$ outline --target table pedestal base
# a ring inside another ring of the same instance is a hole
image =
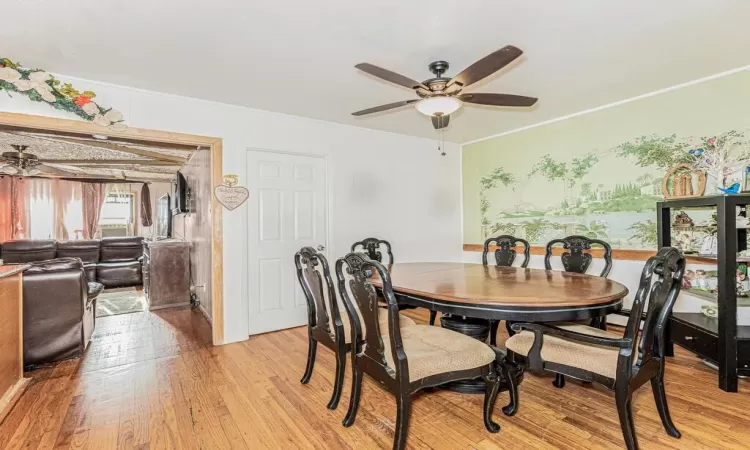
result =
[[[490,331],[490,326],[489,321],[485,319],[467,318],[459,316],[442,315],[440,320],[442,327],[471,337],[483,342],[488,342]],[[470,380],[463,380],[447,383],[440,387],[456,392],[471,394],[485,394],[486,383],[480,378]],[[503,379],[503,374],[498,360],[497,373],[501,377],[500,392],[508,391],[509,386],[507,380]],[[523,371],[519,370],[514,375],[519,384],[523,378]]]

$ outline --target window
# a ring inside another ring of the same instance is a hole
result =
[[[133,193],[129,192],[124,193],[118,192],[108,195],[102,207],[99,223],[103,237],[110,236],[121,236],[132,235],[132,226],[135,216],[135,197]]]

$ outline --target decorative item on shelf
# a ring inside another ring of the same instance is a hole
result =
[[[725,188],[719,187],[717,187],[717,189],[727,195],[731,195],[739,193],[740,189],[740,185],[738,182],[734,183],[730,186]]]
[[[750,291],[750,281],[748,278],[748,263],[743,262],[737,263],[736,274],[736,285],[737,297],[748,297],[748,291]]]
[[[683,211],[679,211],[676,215],[673,221],[674,225],[673,226],[674,229],[683,230],[691,230],[696,225],[692,219],[687,213]]]
[[[702,227],[704,231],[708,235],[703,238],[699,253],[699,256],[714,257],[718,254],[717,223],[717,213],[713,211],[710,221]]]
[[[214,189],[214,193],[217,199],[223,206],[229,210],[234,210],[245,202],[249,196],[248,188],[237,186],[239,177],[233,174],[229,174],[223,176],[223,184],[215,187]]]
[[[62,83],[52,75],[40,69],[34,69],[24,68],[18,63],[6,58],[0,58],[0,91],[23,94],[32,101],[43,102],[56,109],[73,113],[85,120],[90,121],[103,127],[107,127],[116,131],[120,131],[126,128],[122,114],[114,109],[102,107],[92,100],[97,96],[93,91],[78,91],[69,83]]]
[[[718,316],[718,309],[717,305],[703,305],[701,308],[701,313],[706,316],[710,318],[717,318]]]
[[[668,170],[662,181],[662,193],[666,199],[702,196],[705,191],[706,183],[707,179],[704,171],[695,167],[691,164],[687,163],[681,163],[674,166]]]
[[[733,194],[739,192],[743,187],[743,178],[742,171],[746,169],[750,160],[750,144],[745,138],[744,132],[732,130],[716,136],[706,137],[701,137],[698,143],[694,143],[696,139],[692,137],[688,139],[688,144],[692,148],[687,152],[694,158],[694,167],[702,169],[716,182],[716,192],[709,192],[713,194],[722,192],[726,194]]]
[[[674,239],[674,246],[684,253],[686,254],[695,253],[695,246],[699,243],[699,238],[695,236],[692,231],[687,232],[680,232]]]
[[[747,229],[750,224],[750,220],[746,216],[746,207],[740,206],[736,206],[736,210],[737,212],[735,220],[736,220],[736,229]]]
[[[742,183],[743,187],[742,192],[750,192],[750,166],[745,166],[744,175],[744,182]]]

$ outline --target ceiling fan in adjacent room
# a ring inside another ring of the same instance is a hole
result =
[[[516,107],[529,107],[537,103],[537,98],[508,94],[482,93],[461,93],[464,89],[505,67],[524,53],[516,47],[508,45],[479,60],[454,77],[450,78],[442,76],[450,66],[447,61],[437,61],[430,64],[429,69],[436,77],[420,82],[391,71],[366,63],[357,64],[355,67],[369,74],[398,85],[413,89],[420,98],[387,104],[355,112],[351,115],[360,116],[390,110],[415,103],[418,111],[431,117],[434,129],[441,129],[448,126],[450,115],[462,107],[463,103],[493,106]]]
[[[25,145],[11,145],[15,151],[13,152],[3,152],[0,156],[0,173],[11,175],[30,176],[44,175],[45,174],[56,176],[69,177],[74,177],[78,174],[62,169],[52,164],[46,164],[35,155],[25,151],[29,147]]]

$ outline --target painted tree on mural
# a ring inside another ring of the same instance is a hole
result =
[[[503,167],[498,167],[488,174],[479,179],[480,191],[479,190],[480,203],[481,226],[484,239],[488,238],[488,231],[490,224],[488,213],[490,207],[490,203],[487,195],[488,191],[495,188],[500,184],[507,187],[516,182],[515,176],[509,172],[505,171]]]
[[[565,198],[563,207],[568,207],[571,203],[570,199],[572,194],[572,190],[575,186],[591,169],[600,159],[591,152],[579,158],[573,158],[570,163],[561,162],[554,160],[550,154],[545,154],[533,167],[529,176],[541,175],[551,182],[562,181]]]
[[[635,158],[637,166],[646,167],[656,167],[664,171],[679,163],[693,162],[687,151],[687,146],[683,141],[679,141],[675,133],[669,136],[661,136],[655,135],[641,136],[633,140],[621,144],[615,147],[615,151],[618,156]]]

